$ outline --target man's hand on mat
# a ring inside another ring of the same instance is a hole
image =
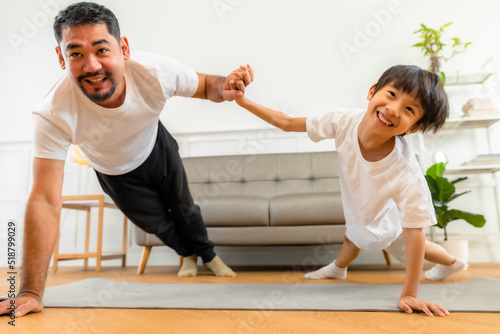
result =
[[[231,74],[226,77],[223,88],[223,96],[226,101],[233,101],[235,98],[243,96],[246,87],[253,81],[254,77],[253,69],[249,65],[245,66],[241,65],[238,69],[234,70]]]
[[[446,316],[450,314],[447,309],[440,305],[427,302],[423,301],[411,296],[403,296],[398,303],[398,307],[402,309],[405,312],[409,314],[413,312],[413,310],[417,310],[422,311],[429,316],[434,316],[433,313],[434,313],[440,316]]]
[[[26,293],[24,294],[18,295],[18,297],[0,302],[0,314],[10,314],[14,313],[15,317],[21,317],[29,313],[34,313],[42,311],[43,305],[39,297],[30,293]]]

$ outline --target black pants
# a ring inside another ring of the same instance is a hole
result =
[[[167,245],[174,249],[181,256],[199,255],[205,263],[211,261],[215,256],[213,243],[209,241],[205,225],[198,205],[193,203],[182,161],[178,153],[178,144],[159,121],[156,143],[150,155],[142,165],[129,173],[113,176],[103,174],[96,171],[97,176],[103,189],[114,201],[117,206],[133,223],[146,232],[154,234]]]

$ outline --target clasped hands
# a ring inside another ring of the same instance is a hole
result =
[[[236,98],[242,97],[245,92],[245,88],[253,81],[254,77],[253,70],[250,65],[241,65],[239,68],[233,71],[226,77],[223,88],[223,96],[226,101],[232,101]]]

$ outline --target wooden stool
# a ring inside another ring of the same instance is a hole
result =
[[[103,194],[101,195],[86,195],[62,196],[62,208],[86,211],[86,223],[85,244],[84,253],[72,254],[59,254],[59,232],[56,242],[53,258],[53,271],[56,272],[58,268],[58,261],[80,259],[84,259],[84,268],[87,269],[88,261],[89,258],[96,258],[96,271],[101,271],[101,261],[109,259],[122,259],[122,267],[125,267],[126,263],[127,241],[127,216],[124,217],[123,243],[121,252],[112,252],[104,254],[102,252],[103,222],[104,208],[109,208],[118,209],[111,199],[107,196]],[[99,211],[98,215],[97,242],[97,252],[89,252],[90,217],[91,208],[97,207]]]

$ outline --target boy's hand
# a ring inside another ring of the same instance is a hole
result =
[[[449,315],[449,312],[443,306],[423,301],[411,296],[403,296],[398,303],[398,307],[402,309],[405,312],[409,314],[413,312],[413,310],[417,310],[422,311],[429,316],[434,316],[433,312],[438,315],[445,316]]]
[[[228,101],[232,101],[236,98],[242,97],[245,91],[245,87],[249,85],[253,81],[254,75],[253,70],[249,65],[245,66],[241,65],[238,69],[234,70],[231,74],[226,77],[223,88],[223,95],[224,99]]]
[[[235,97],[234,101],[240,106],[244,108],[248,100],[246,99],[245,95],[243,95]]]

